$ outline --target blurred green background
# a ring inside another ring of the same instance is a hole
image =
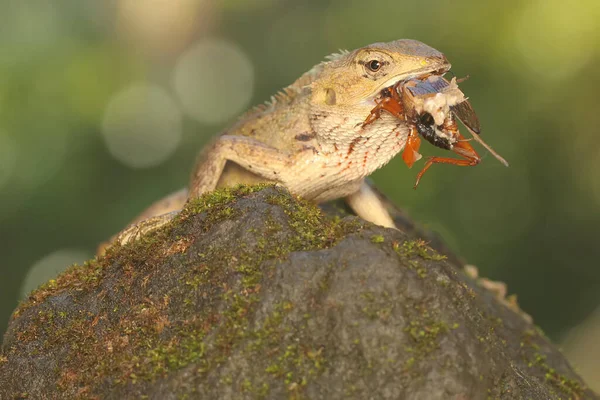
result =
[[[483,138],[512,163],[507,169],[487,154],[482,164],[472,169],[438,165],[426,174],[418,190],[411,189],[421,163],[409,171],[398,157],[373,177],[378,186],[419,221],[442,234],[452,247],[486,276],[508,283],[509,293],[517,293],[521,306],[550,337],[559,343],[593,388],[600,389],[600,250],[600,68],[600,1],[592,0],[566,3],[558,0],[486,2],[471,0],[378,1],[338,0],[325,1],[269,0],[70,0],[55,1],[15,0],[0,3],[0,330],[4,331],[10,314],[24,294],[71,263],[91,257],[97,244],[117,231],[152,201],[185,185],[196,154],[203,144],[249,106],[262,102],[335,50],[402,38],[418,39],[447,54],[456,75],[472,77],[461,86],[477,111],[483,127]],[[433,147],[424,143],[422,154],[431,154]]]

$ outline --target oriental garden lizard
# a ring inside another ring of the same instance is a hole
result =
[[[152,205],[111,241],[123,244],[165,224],[172,219],[188,200],[218,188],[244,183],[272,182],[285,186],[290,192],[317,203],[343,198],[358,216],[373,223],[387,227],[394,227],[394,223],[381,200],[364,179],[387,163],[405,147],[409,132],[408,123],[384,112],[372,124],[363,124],[376,104],[375,100],[382,90],[404,80],[449,71],[450,64],[442,53],[420,42],[412,40],[398,40],[387,43],[376,43],[350,52],[346,51],[331,55],[261,106],[256,107],[240,117],[237,122],[217,136],[201,153],[191,175],[189,188],[176,192]]]

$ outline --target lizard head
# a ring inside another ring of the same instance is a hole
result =
[[[420,42],[413,40],[403,39],[387,43],[377,43],[349,52],[343,52],[330,56],[328,60],[320,65],[321,70],[318,78],[311,83],[312,95],[312,103],[319,106],[355,109],[360,108],[371,109],[375,104],[374,100],[382,89],[405,79],[418,77],[430,73],[442,73],[448,71],[451,65],[442,53]]]

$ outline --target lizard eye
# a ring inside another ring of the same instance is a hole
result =
[[[379,60],[373,59],[375,60],[368,61],[366,64],[367,67],[370,71],[375,72],[376,72],[381,68],[382,64]]]

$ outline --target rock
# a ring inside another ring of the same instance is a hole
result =
[[[537,329],[425,244],[399,231],[373,226],[354,217],[333,220],[306,202],[291,197],[283,188],[259,186],[217,191],[190,204],[171,225],[132,244],[110,249],[105,257],[80,266],[74,266],[30,295],[14,314],[4,339],[0,361],[0,398],[203,399],[305,398],[312,399],[596,399],[559,352]]]

